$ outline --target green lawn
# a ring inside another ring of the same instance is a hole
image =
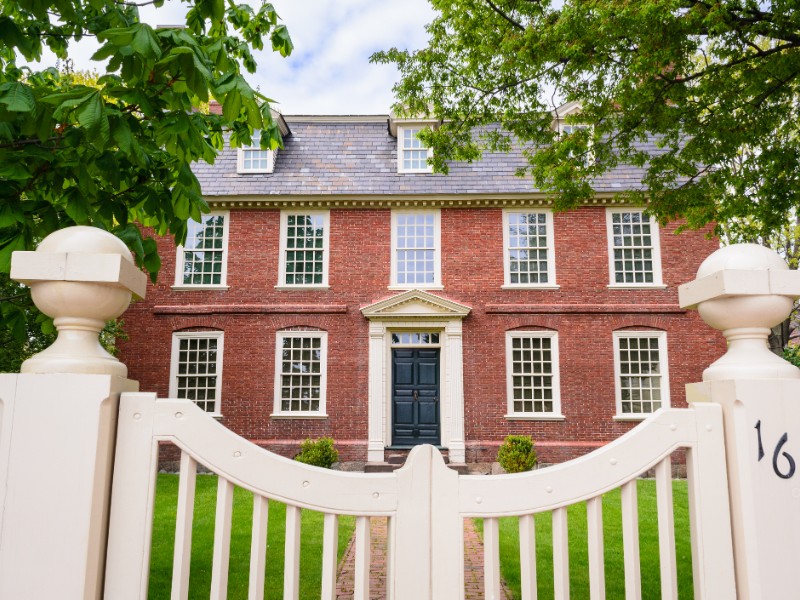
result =
[[[642,599],[660,600],[660,580],[655,481],[639,479],[637,487],[639,505],[640,553],[642,580]],[[616,490],[603,497],[603,511],[605,554],[606,597],[610,599],[624,598],[624,579],[620,491]],[[584,502],[568,508],[571,598],[589,598],[586,506]],[[676,550],[680,600],[693,598],[693,592],[687,487],[685,479],[673,483]],[[553,587],[551,513],[536,514],[537,583],[539,600],[553,599]],[[502,518],[500,522],[501,573],[515,598],[520,598],[519,534],[517,518]],[[483,522],[478,518],[477,524],[480,531]]]
[[[170,594],[178,485],[178,477],[174,475],[160,474],[158,478],[154,521],[149,594],[150,599],[168,599]],[[190,599],[208,598],[210,590],[217,480],[215,476],[197,475],[192,545]],[[247,598],[252,516],[252,494],[237,488],[234,495],[231,540],[228,598],[234,600]],[[300,569],[300,598],[319,598],[320,592],[323,517],[321,513],[304,510],[302,514],[302,535]],[[265,600],[278,600],[282,599],[285,525],[285,505],[270,501],[266,566]],[[341,557],[354,528],[354,520],[350,517],[341,517],[339,525],[339,556]]]
[[[149,597],[153,599],[169,599],[170,592],[178,482],[178,476],[161,474],[158,478],[154,524]],[[200,475],[197,479],[191,565],[190,599],[208,598],[210,588],[217,477]],[[638,483],[642,596],[644,600],[660,598],[660,584],[655,482],[641,479]],[[236,488],[233,507],[229,585],[229,599],[234,600],[247,598],[252,509],[252,494]],[[606,594],[609,599],[624,598],[624,580],[620,494],[618,490],[603,496],[603,508],[605,551]],[[321,572],[322,514],[303,510],[302,520],[300,598],[319,598]],[[569,508],[570,589],[572,598],[589,598],[586,508],[582,503]],[[674,481],[675,530],[680,600],[693,598],[687,490],[686,481]],[[285,504],[270,502],[265,599],[278,600],[282,599],[285,514]],[[540,600],[553,599],[551,514],[536,514],[537,585]],[[520,598],[518,520],[514,518],[500,519],[501,572],[515,598]],[[339,555],[340,559],[353,530],[355,521],[350,517],[341,517],[339,531]],[[480,531],[483,521],[476,520]]]

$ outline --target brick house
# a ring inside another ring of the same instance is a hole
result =
[[[685,406],[684,384],[701,378],[702,370],[724,351],[724,339],[677,305],[677,285],[692,280],[700,262],[719,245],[700,231],[675,235],[674,227],[661,228],[640,209],[616,203],[613,194],[640,184],[642,170],[623,166],[596,180],[593,202],[571,212],[553,213],[550,199],[514,172],[526,162],[520,151],[488,155],[474,164],[453,164],[447,176],[428,172],[426,150],[415,134],[430,123],[382,116],[279,117],[285,140],[284,150],[226,149],[213,166],[199,165],[196,172],[213,212],[192,224],[185,248],[175,248],[170,239],[159,240],[163,264],[158,283],[124,317],[131,339],[121,345],[122,359],[143,389],[193,399],[231,429],[264,447],[291,456],[305,437],[333,436],[343,460],[382,463],[390,452],[425,442],[448,449],[451,463],[492,461],[505,434],[532,434],[542,462],[558,462],[581,455],[616,438],[660,406]]]

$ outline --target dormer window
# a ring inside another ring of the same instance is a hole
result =
[[[260,146],[261,139],[260,130],[255,130],[251,136],[252,144],[248,146],[243,146],[239,148],[238,161],[238,173],[273,173],[275,155],[273,150],[267,149],[262,149]]]
[[[398,172],[403,173],[431,173],[432,169],[427,160],[430,155],[431,151],[417,136],[424,128],[421,126],[398,126]]]
[[[554,111],[553,129],[558,133],[558,137],[565,138],[585,130],[587,131],[589,137],[587,150],[582,154],[582,162],[586,167],[594,162],[594,157],[592,147],[593,127],[589,124],[580,122],[581,105],[577,100],[563,105]]]

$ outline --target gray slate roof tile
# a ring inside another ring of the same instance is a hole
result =
[[[285,117],[292,133],[284,139],[285,149],[278,151],[274,171],[270,174],[237,174],[237,150],[226,146],[213,165],[200,162],[194,168],[205,196],[252,195],[381,194],[396,195],[449,194],[496,194],[537,192],[530,179],[515,176],[515,170],[528,164],[520,149],[516,148],[508,153],[485,153],[482,160],[471,163],[451,162],[449,174],[397,174],[396,140],[389,132],[387,122],[312,122],[301,118]],[[596,179],[594,187],[597,192],[616,192],[641,188],[645,169],[624,165]]]

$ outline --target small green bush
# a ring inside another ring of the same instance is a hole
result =
[[[537,457],[534,447],[534,443],[531,436],[517,435],[508,435],[499,449],[497,458],[499,463],[507,473],[517,473],[531,470],[537,464]]]
[[[338,452],[334,446],[334,439],[327,437],[324,437],[314,440],[307,438],[301,445],[300,453],[294,459],[305,464],[324,468],[331,468],[334,463],[338,461]]]

